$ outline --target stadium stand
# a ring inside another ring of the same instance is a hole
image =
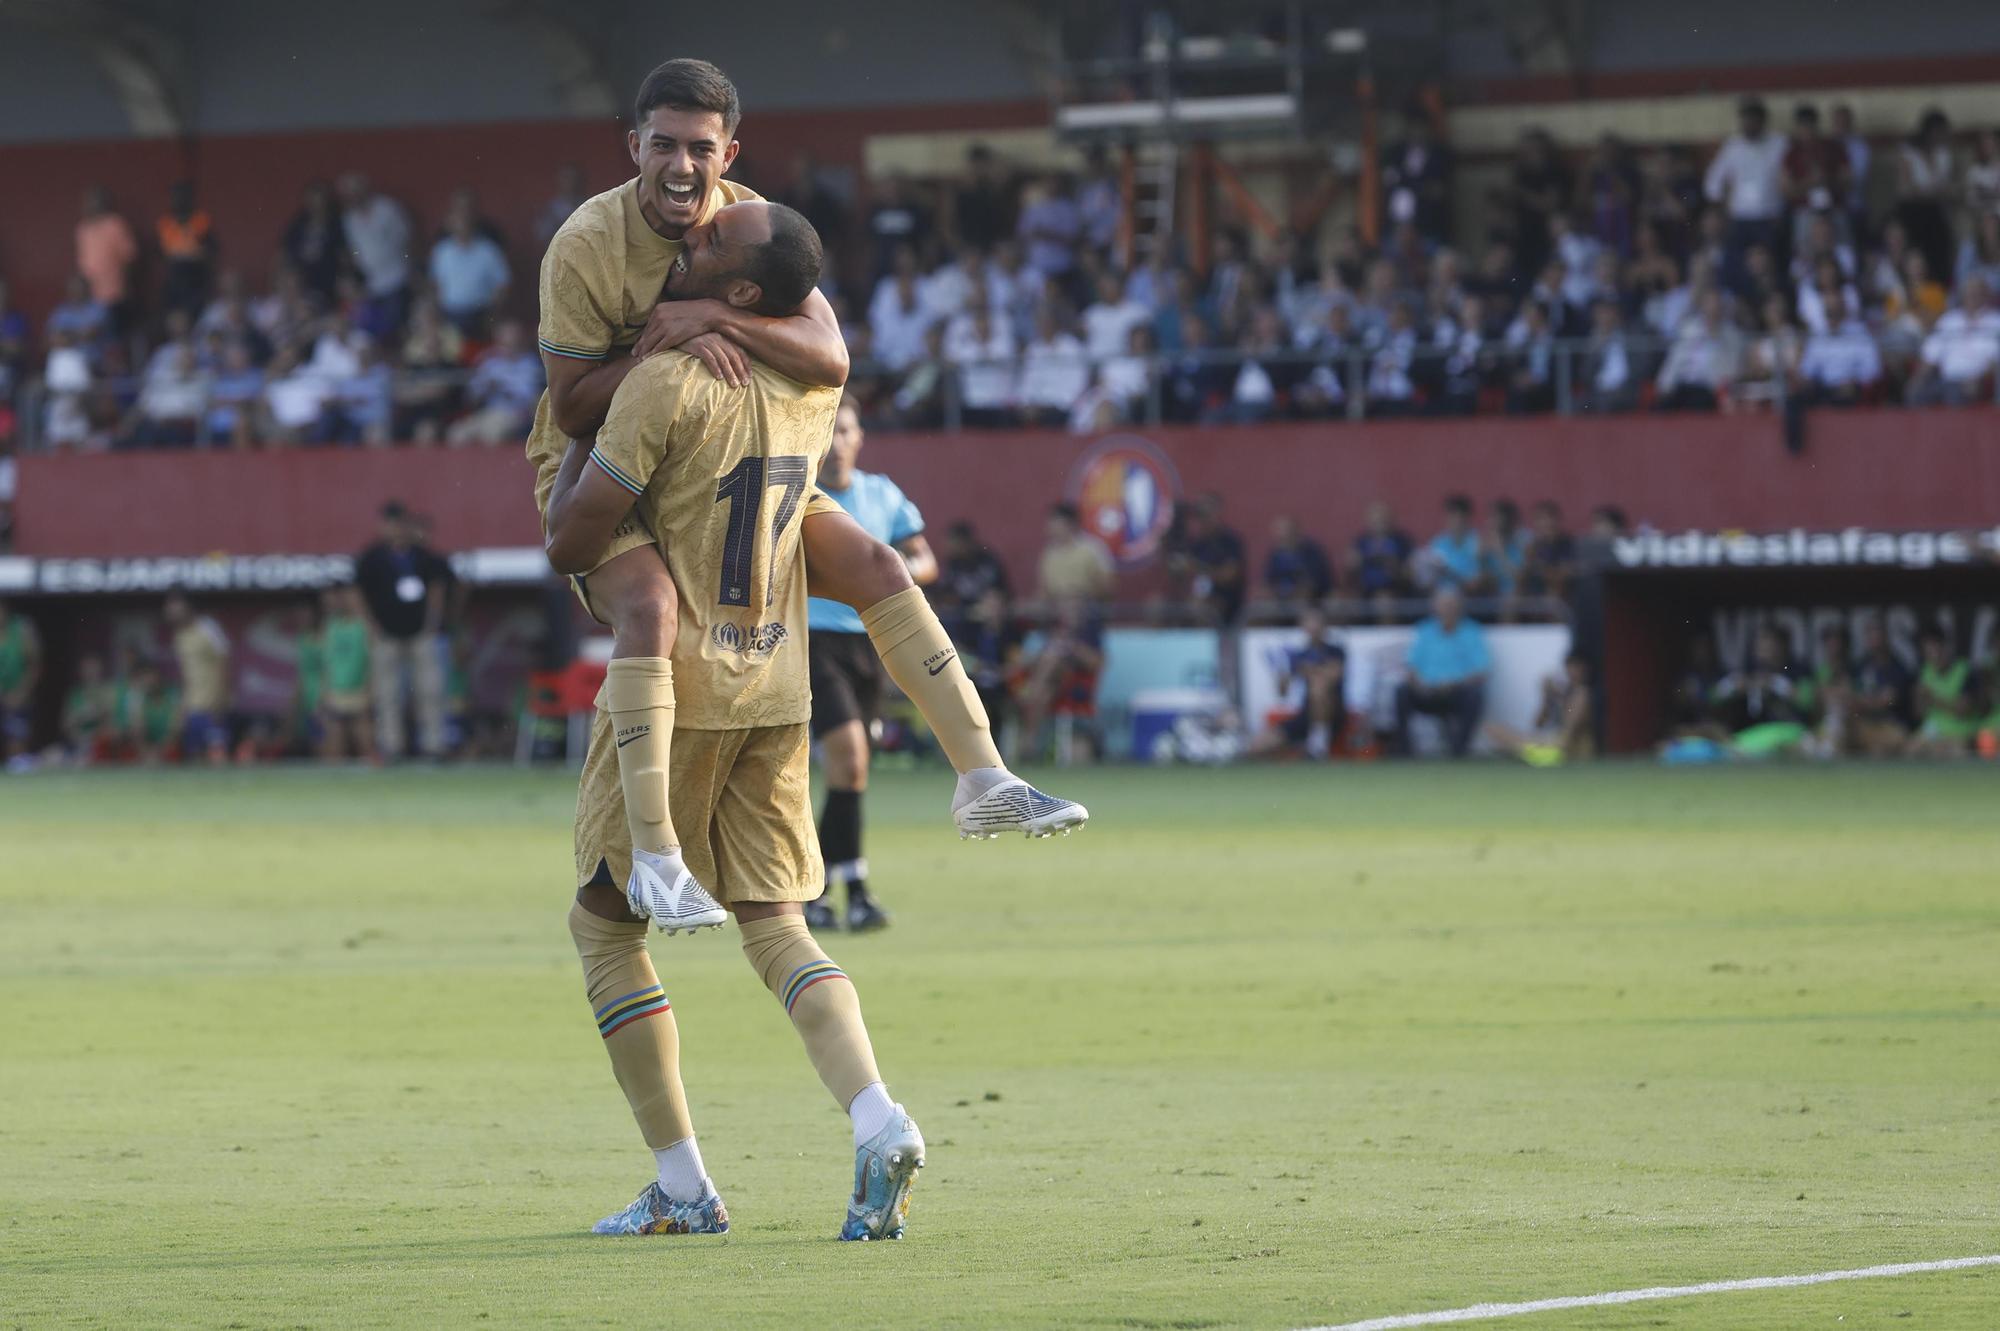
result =
[[[1453,61],[1363,30],[1222,33],[1066,31],[1053,108],[998,80],[983,102],[751,111],[737,177],[808,214],[829,242],[825,288],[846,328],[870,445],[937,522],[977,520],[1011,579],[1024,662],[1060,615],[1033,575],[1045,506],[1069,498],[1115,567],[1092,622],[1224,629],[1287,625],[1310,603],[1341,624],[1408,623],[1439,585],[1460,585],[1485,621],[1564,624],[1596,612],[1579,593],[1622,529],[1977,526],[1992,521],[1978,443],[2000,387],[2000,98],[1975,58],[1889,44],[1878,60],[1851,59],[1876,31],[1829,38],[1832,59],[1801,66],[1786,39],[1745,37],[1761,66],[1606,69],[1586,80]],[[0,243],[0,540],[39,561],[25,590],[80,589],[90,576],[53,560],[188,558],[206,551],[322,558],[349,547],[383,499],[424,497],[442,544],[513,571],[488,585],[522,587],[540,576],[509,468],[542,380],[527,338],[541,248],[579,200],[622,179],[610,115],[507,126],[504,162],[479,150],[488,129],[417,115],[410,126],[333,125],[213,133],[200,154],[134,140],[128,171],[43,144],[0,144],[0,171],[40,182]],[[77,533],[98,453],[121,459],[111,483],[191,497],[118,533]],[[1894,432],[1881,409],[1919,410],[1941,472],[1883,478],[1869,451]],[[1475,500],[1462,567],[1433,514],[1458,489]],[[259,485],[269,502],[225,513],[191,498]],[[1221,102],[1237,120],[1190,130],[1175,117]],[[482,688],[494,717],[522,711],[499,678]],[[1282,74],[1304,91],[1289,104],[1255,91]],[[1197,497],[1213,491],[1235,525],[1208,525]],[[1414,533],[1364,519],[1379,499]],[[1300,541],[1321,553],[1301,592]]]

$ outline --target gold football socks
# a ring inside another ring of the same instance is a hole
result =
[[[986,711],[946,632],[920,589],[912,586],[861,611],[861,618],[891,678],[918,707],[955,770],[961,775],[982,768],[1000,768],[1004,765],[993,741]]]
[[[678,1067],[678,1036],[675,1018],[646,949],[647,921],[608,921],[577,904],[573,905],[568,921],[585,973],[587,995],[617,1078],[648,1147],[658,1152],[692,1138],[694,1132]]]
[[[634,849],[657,854],[679,846],[668,805],[668,777],[671,742],[675,719],[675,699],[671,661],[663,657],[616,658],[610,661],[602,696],[612,724],[626,817]]]
[[[801,914],[785,914],[741,923],[742,947],[749,961],[769,989],[780,999],[800,1036],[816,1072],[844,1111],[865,1088],[881,1081],[855,989],[842,970],[830,960],[813,939]]]

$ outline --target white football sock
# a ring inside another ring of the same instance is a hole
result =
[[[958,777],[952,807],[957,810],[1005,781],[1014,779],[1013,774],[1003,767],[982,767],[970,769]]]
[[[896,1106],[889,1096],[883,1083],[878,1081],[865,1086],[849,1104],[848,1109],[852,1122],[855,1142],[858,1147],[880,1132],[890,1121],[896,1111]]]
[[[713,1191],[695,1138],[689,1137],[654,1151],[660,1185],[670,1199],[677,1202],[698,1202]]]

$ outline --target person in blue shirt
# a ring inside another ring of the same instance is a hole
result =
[[[1396,720],[1395,749],[1400,755],[1410,755],[1409,722],[1418,712],[1442,718],[1451,756],[1464,757],[1479,726],[1485,703],[1485,687],[1491,671],[1491,657],[1481,626],[1464,617],[1462,596],[1455,588],[1443,587],[1432,596],[1433,615],[1419,623],[1407,653],[1407,676],[1397,688],[1395,702]]]
[[[862,845],[862,803],[868,779],[871,737],[883,685],[883,667],[859,614],[846,604],[812,597],[808,609],[810,679],[812,695],[811,732],[819,747],[827,789],[817,828],[829,890],[806,908],[807,922],[813,929],[830,929],[838,924],[830,889],[844,883],[847,895],[846,928],[857,931],[883,927],[890,919],[869,894]],[[845,509],[866,532],[901,553],[919,587],[938,578],[938,563],[925,537],[923,515],[887,476],[859,471],[855,464],[865,438],[856,409],[845,402],[837,413],[831,446],[818,472],[819,489]]]
[[[1435,586],[1472,590],[1482,582],[1481,538],[1472,523],[1472,503],[1465,495],[1450,495],[1445,502],[1446,527],[1426,546],[1425,557],[1431,567]]]

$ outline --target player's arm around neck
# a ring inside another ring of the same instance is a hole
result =
[[[768,317],[722,302],[714,302],[714,327],[748,352],[751,356],[787,378],[809,386],[844,387],[850,369],[847,348],[832,307],[821,292],[815,288],[792,316]]]
[[[603,360],[590,361],[552,353],[544,349],[540,354],[545,368],[551,418],[558,430],[573,438],[590,438],[602,425],[618,388],[638,361],[633,357],[615,352]]]

